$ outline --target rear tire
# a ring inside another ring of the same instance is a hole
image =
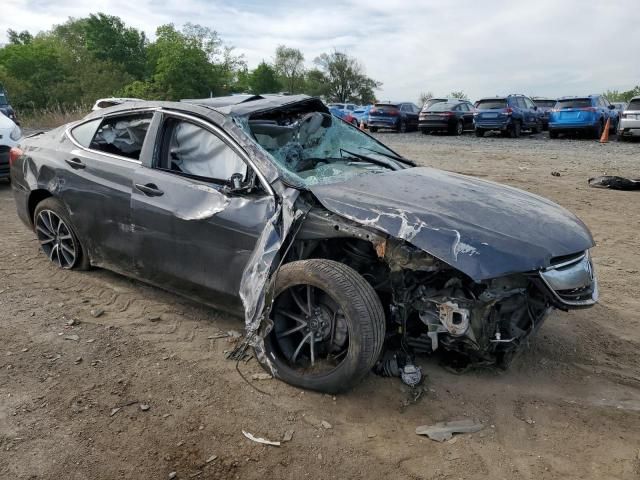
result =
[[[384,311],[378,296],[370,284],[353,269],[341,263],[323,259],[311,259],[288,263],[282,266],[277,273],[271,318],[275,325],[264,340],[264,352],[257,352],[257,358],[265,358],[259,353],[264,353],[273,366],[277,377],[294,386],[329,393],[337,393],[351,388],[365,376],[375,364],[382,351],[386,325]],[[333,353],[339,339],[343,345],[339,353]],[[323,365],[330,370],[323,371]],[[322,358],[323,351],[327,358]],[[262,365],[269,371],[268,366]]]
[[[549,138],[552,139],[557,139],[559,135],[559,133],[558,132],[553,130],[549,130]]]
[[[602,123],[600,121],[593,130],[592,134],[594,139],[600,139],[601,136],[604,128]]]
[[[401,120],[398,127],[397,132],[400,133],[406,133],[407,131],[407,125],[405,121],[403,120]]]
[[[454,129],[452,133],[457,136],[459,136],[463,134],[464,130],[464,125],[462,121],[461,120],[457,122]]]
[[[372,133],[376,133],[378,131],[378,127],[369,127],[369,131]]]
[[[428,129],[424,128],[422,129],[421,130],[422,134],[427,135],[431,133],[432,132]]]
[[[514,121],[510,127],[509,126],[508,133],[510,138],[519,138],[521,134],[521,125],[519,121]]]
[[[71,222],[66,208],[62,202],[53,197],[48,197],[40,202],[35,208],[33,222],[35,232],[41,245],[41,249],[49,259],[60,268],[67,269],[88,270],[91,266],[85,249],[81,244]]]

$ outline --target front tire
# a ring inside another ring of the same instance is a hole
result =
[[[379,297],[369,283],[353,269],[341,263],[323,259],[311,259],[288,263],[282,266],[277,273],[271,317],[274,326],[264,339],[264,354],[274,367],[275,375],[288,383],[298,387],[329,393],[335,393],[347,390],[360,381],[373,367],[381,353],[385,334],[385,315]],[[256,358],[263,358],[259,351]]]
[[[485,131],[483,129],[477,128],[475,130],[475,136],[478,137],[483,137],[485,133]]]
[[[559,133],[558,132],[553,130],[549,130],[549,138],[552,139],[557,139],[559,135]]]
[[[369,131],[372,133],[376,133],[378,131],[378,127],[369,127]]]
[[[402,120],[401,120],[397,129],[398,133],[406,133],[407,131],[407,126],[406,121]]]
[[[88,257],[75,232],[66,208],[62,202],[55,198],[50,197],[41,201],[35,208],[33,221],[34,229],[42,250],[52,263],[63,269],[70,269],[87,270],[90,266]]]

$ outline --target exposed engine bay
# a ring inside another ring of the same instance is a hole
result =
[[[532,280],[535,275],[519,274],[479,284],[434,257],[401,240],[386,238],[336,217],[311,209],[297,236],[290,260],[313,258],[333,259],[350,266],[359,273],[371,284],[382,300],[386,309],[387,323],[386,349],[408,353],[430,354],[441,349],[461,355],[453,358],[457,365],[480,364],[506,366],[514,354],[530,335],[540,327],[552,306],[549,295]]]

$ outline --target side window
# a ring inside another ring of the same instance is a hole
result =
[[[91,142],[102,119],[98,118],[82,124],[75,127],[71,130],[71,135],[75,141],[84,147],[89,149]]]
[[[517,103],[518,107],[522,109],[526,109],[527,107],[524,97],[517,97]]]
[[[217,135],[202,127],[189,122],[170,118],[165,125],[163,133],[161,151],[155,167],[165,170],[204,178],[218,182],[230,182],[235,175],[239,174],[242,182],[246,180],[248,170],[247,166],[239,155]]]
[[[152,118],[152,113],[123,116],[109,117],[104,119],[97,130],[89,146],[91,149],[125,157],[136,160],[139,160],[140,153]]]
[[[355,110],[355,105],[350,104],[348,105],[347,106],[347,110],[351,111]]]
[[[535,106],[534,105],[532,101],[528,98],[526,97],[522,97],[523,100],[526,106],[526,108],[531,109]]]
[[[411,112],[412,111],[409,105],[407,104],[402,104],[401,109],[401,111],[407,112]]]
[[[458,106],[458,109],[463,112],[468,112],[469,110],[468,105],[465,103],[463,103]]]

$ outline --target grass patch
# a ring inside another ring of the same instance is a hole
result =
[[[22,110],[18,112],[18,120],[23,128],[36,129],[45,129],[55,128],[61,125],[78,120],[82,118],[91,111],[91,106],[85,105],[76,105],[68,106],[54,105],[43,109],[27,110]]]

